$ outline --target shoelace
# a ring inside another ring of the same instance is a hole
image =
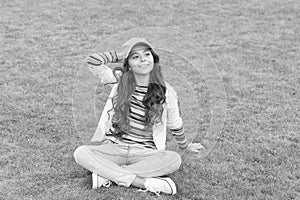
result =
[[[102,186],[107,188],[111,186],[111,181],[107,181],[107,182],[102,185]]]
[[[152,187],[148,187],[145,189],[140,189],[137,191],[143,192],[147,192],[147,191],[155,193],[157,196],[160,196],[159,192],[160,193],[159,191],[155,191]]]

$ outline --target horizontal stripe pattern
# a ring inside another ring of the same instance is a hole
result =
[[[127,130],[121,130],[127,134],[122,134],[122,138],[114,138],[118,143],[133,144],[140,144],[146,147],[152,148],[156,148],[153,139],[153,133],[152,129],[148,129],[146,130],[145,122],[145,118],[146,108],[143,104],[143,100],[146,93],[147,93],[148,87],[146,86],[136,86],[135,91],[133,92],[130,104],[130,112],[128,117],[129,121],[129,129]]]
[[[178,144],[181,149],[186,149],[188,145],[188,142],[186,137],[185,134],[184,128],[181,125],[181,127],[174,129],[170,129],[171,133],[175,138],[175,140],[176,140]]]
[[[88,57],[87,63],[94,66],[98,66],[104,64],[118,62],[119,59],[118,59],[116,51],[107,51],[102,53],[92,54],[89,56]]]

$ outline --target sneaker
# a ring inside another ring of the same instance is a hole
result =
[[[146,178],[144,185],[146,189],[146,191],[149,191],[154,193],[158,195],[159,197],[159,193],[162,192],[164,193],[173,195],[176,194],[176,186],[172,179],[168,178],[162,178],[156,177],[158,178]]]
[[[111,181],[95,173],[92,173],[92,189],[96,189],[99,188],[103,186],[104,187],[110,187],[111,183]]]

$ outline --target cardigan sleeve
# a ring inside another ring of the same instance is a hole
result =
[[[120,60],[115,50],[111,51],[107,51],[102,53],[96,53],[89,55],[87,63],[90,65],[98,66],[104,64],[111,63],[115,63],[120,61]]]
[[[169,91],[169,97],[167,98],[168,102],[167,113],[167,126],[174,137],[178,144],[181,149],[186,149],[188,145],[187,139],[185,133],[183,125],[183,120],[182,122],[180,107],[179,102],[176,91],[172,88],[170,88]]]
[[[111,83],[113,83],[117,81],[116,78],[113,73],[112,69],[107,66],[106,64],[111,63],[115,63],[120,61],[120,60],[117,55],[116,51],[108,51],[110,52],[97,53],[89,55],[87,59],[87,64],[89,65],[89,69],[94,75],[99,77],[102,83],[106,84]]]

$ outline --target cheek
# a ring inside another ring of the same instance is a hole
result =
[[[129,67],[134,67],[136,64],[134,61],[130,60],[128,62]]]
[[[152,55],[150,59],[153,63],[154,61],[154,57]]]

